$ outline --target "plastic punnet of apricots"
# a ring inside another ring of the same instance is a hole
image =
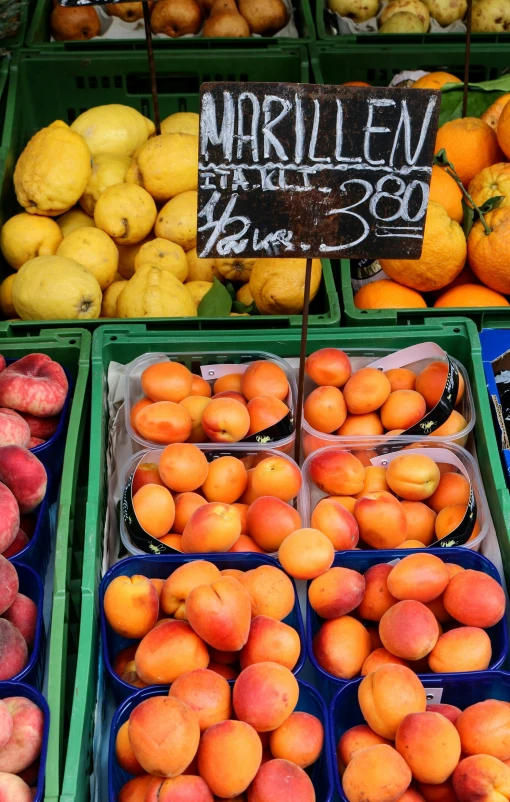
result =
[[[276,356],[254,351],[252,360],[239,362],[240,352],[226,352],[221,355],[202,352],[186,354],[146,354],[136,359],[129,365],[125,380],[126,427],[131,438],[146,447],[188,442],[208,445],[212,450],[249,443],[256,447],[276,447],[287,453],[291,452],[295,436],[294,419],[297,391],[294,372],[285,361]],[[193,372],[186,366],[193,365]]]
[[[425,435],[464,446],[474,425],[475,415],[471,391],[466,371],[460,363],[450,357],[435,343],[424,343],[387,354],[383,352],[374,362],[373,351],[366,358],[358,349],[347,352],[331,347],[321,349],[307,356],[305,367],[305,400],[303,414],[303,445],[306,457],[318,448],[352,441],[368,444],[387,442],[389,436],[418,436]],[[456,399],[448,398],[450,385],[453,380],[451,362],[458,371]],[[443,408],[442,413],[435,407],[440,401]]]
[[[224,450],[215,453],[191,443],[173,443],[162,449],[141,451],[128,460],[122,472],[122,497],[120,527],[121,540],[130,554],[163,554],[177,552],[189,554],[237,552],[275,554],[286,537],[302,527],[302,521],[297,509],[297,500],[302,488],[301,470],[291,458],[277,450]]]

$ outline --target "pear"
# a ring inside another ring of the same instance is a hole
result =
[[[329,0],[328,6],[330,10],[342,16],[350,18],[356,23],[361,23],[376,16],[379,10],[379,0]]]
[[[239,0],[239,12],[244,17],[248,24],[252,33],[269,36],[275,34],[283,28],[287,24],[289,17],[288,9],[282,0]]]
[[[380,24],[382,25],[396,13],[406,11],[416,15],[422,23],[423,27],[423,32],[427,32],[430,24],[430,17],[428,7],[420,0],[391,0],[391,2],[386,6],[381,15],[380,20]]]
[[[65,7],[57,4],[53,9],[50,18],[50,24],[52,36],[58,41],[83,40],[89,40],[99,35],[101,30],[100,21],[97,12],[92,6],[72,7]]]
[[[153,10],[151,17],[151,29],[154,34],[162,33],[174,38],[182,36],[186,34],[196,34],[200,30],[202,19],[200,8],[196,0],[158,0]]]
[[[467,11],[467,0],[423,0],[431,15],[440,25],[444,27],[458,20],[462,20],[465,16]],[[500,0],[503,2],[508,2],[508,0]],[[476,30],[473,25],[472,30]]]
[[[472,17],[472,32],[506,32],[510,31],[510,4],[509,0],[478,0],[473,8]]]
[[[423,24],[417,16],[408,11],[399,11],[391,16],[379,29],[379,33],[424,33]]]
[[[204,25],[203,33],[204,37],[250,37],[250,30],[248,24],[238,11],[235,0],[214,0],[209,16]]]
[[[133,23],[139,20],[143,19],[143,2],[118,2],[116,3],[108,3],[105,7],[106,13],[110,16],[117,17],[126,22]],[[154,6],[154,0],[148,0],[149,10],[151,12]]]

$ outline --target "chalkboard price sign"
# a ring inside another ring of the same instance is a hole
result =
[[[357,257],[420,258],[441,94],[430,90],[321,86],[298,84],[217,82],[201,85],[198,215],[198,252],[201,257]]]

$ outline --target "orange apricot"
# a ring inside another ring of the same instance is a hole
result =
[[[173,498],[169,490],[165,487],[154,484],[149,484],[143,486],[133,497],[132,501],[135,514],[139,524],[147,532],[154,537],[159,538],[170,532],[175,516],[175,506]]]
[[[192,375],[192,386],[190,395],[193,396],[211,397],[212,393],[211,387],[209,383],[204,379],[200,376],[196,375]]]
[[[245,491],[247,484],[247,472],[243,463],[235,456],[221,456],[209,463],[209,471],[207,477],[203,483],[201,489],[207,501],[212,502],[219,501],[228,504],[234,503]]]
[[[415,390],[416,374],[411,370],[404,368],[395,368],[384,372],[389,381],[391,386],[391,391],[392,393],[398,390]]]
[[[313,579],[321,575],[330,568],[334,560],[335,550],[331,540],[318,530],[311,527],[297,530],[285,538],[278,551],[278,558],[285,571],[296,579]]]
[[[132,775],[139,775],[144,774],[144,770],[139,763],[134,754],[130,744],[128,731],[129,727],[129,721],[126,721],[120,728],[117,733],[115,745],[115,751],[116,759],[119,765],[123,770]]]
[[[217,502],[210,502],[195,510],[185,527],[182,536],[182,548],[185,553],[200,553],[228,551],[235,543],[241,532],[241,519],[237,510],[228,504]]]
[[[271,456],[264,459],[255,466],[253,476],[252,485],[255,496],[273,496],[283,501],[289,502],[298,495],[302,484],[301,472],[298,466],[292,461],[280,456]]]
[[[247,409],[237,399],[225,398],[212,399],[205,409],[202,416],[202,426],[207,436],[214,442],[222,442],[231,443],[240,441],[247,435],[250,425],[250,417]]]
[[[378,412],[370,412],[363,414],[348,414],[344,422],[335,433],[339,436],[346,437],[352,437],[372,435],[380,435],[384,434],[384,427],[382,423]]]
[[[190,435],[192,430],[192,419],[187,409],[177,403],[166,401],[160,401],[147,406],[138,413],[135,420],[136,431],[145,439],[158,444],[166,445],[172,443],[184,443]]]
[[[241,386],[241,392],[245,397],[249,401],[257,396],[266,395],[274,396],[282,401],[286,400],[289,390],[289,384],[284,371],[280,366],[268,360],[253,361],[242,375]]]
[[[365,594],[359,606],[358,611],[361,618],[373,621],[380,621],[384,613],[398,602],[388,590],[387,579],[392,570],[393,566],[386,563],[382,563],[371,566],[364,574],[365,584]]]
[[[185,492],[177,495],[174,500],[175,506],[175,516],[173,528],[176,533],[181,534],[194,511],[207,503],[205,499],[197,493],[191,492]]]
[[[407,521],[401,503],[392,495],[384,490],[367,494],[357,500],[354,510],[354,516],[358,524],[360,537],[364,542],[376,549],[387,548],[396,548],[407,539]]]
[[[339,495],[353,495],[360,492],[364,486],[365,468],[357,457],[345,450],[330,448],[313,455],[309,463],[309,471],[310,477],[314,484],[326,494]]]
[[[363,414],[377,410],[382,406],[390,394],[391,390],[391,386],[389,381],[385,374],[374,368],[366,367],[355,372],[348,380],[343,390],[345,402],[348,410],[351,414]]]
[[[347,415],[347,411],[342,391],[335,387],[321,386],[314,389],[307,398],[304,404],[303,413],[306,421],[316,430],[325,433],[332,433],[344,423]]]
[[[261,549],[270,552],[277,551],[285,537],[301,527],[301,518],[297,510],[282,500],[272,496],[261,496],[248,507],[247,518],[247,527],[249,535]]]
[[[445,387],[446,380],[448,373],[448,366],[446,362],[434,361],[421,371],[416,380],[416,389],[424,398],[427,405],[427,409],[432,409],[439,402]],[[464,392],[464,380],[459,371],[459,383],[456,404],[462,399]]]
[[[209,470],[209,464],[203,452],[196,446],[190,443],[175,443],[167,446],[161,453],[159,467],[160,476],[167,487],[178,493],[195,491],[206,481]]]
[[[285,403],[276,397],[267,395],[263,395],[251,399],[248,403],[247,407],[250,419],[250,427],[248,433],[249,437],[270,427],[282,420],[288,413],[289,409]]]
[[[436,515],[434,511],[424,503],[420,501],[405,501],[401,502],[407,522],[407,541],[417,541],[423,546],[428,546],[436,539],[435,534],[435,525]],[[403,543],[400,547],[404,547]]]
[[[231,718],[232,712],[231,695],[230,688],[226,680],[208,669],[196,669],[180,675],[171,685],[169,695],[179,699],[190,707],[197,715],[200,731],[203,732],[212,725]]]
[[[424,417],[426,410],[425,401],[421,395],[414,390],[396,390],[391,393],[381,408],[380,413],[382,423],[386,430],[403,429],[407,429],[413,426]]]
[[[353,549],[357,545],[359,538],[359,529],[355,517],[342,505],[330,498],[326,498],[321,500],[313,510],[311,518],[311,524],[312,528],[319,530],[331,540],[335,550]]]
[[[191,420],[191,432],[187,440],[192,443],[204,443],[208,439],[202,426],[202,418],[205,409],[212,399],[199,395],[186,397],[178,405],[182,407],[189,413]]]
[[[229,391],[233,391],[241,394],[242,373],[233,373],[231,374],[227,374],[216,379],[213,386],[213,394],[215,395],[222,392]]]
[[[159,610],[159,601],[157,592],[155,587],[149,579],[140,575],[115,577],[107,587],[104,598],[104,610],[107,621],[116,633],[126,638],[141,638],[150,631],[157,621]]]
[[[144,394],[154,402],[167,401],[178,403],[191,394],[193,381],[193,377],[190,371],[183,365],[177,362],[166,361],[151,365],[142,372],[141,379],[141,384]]]
[[[467,505],[463,504],[457,504],[442,508],[436,517],[435,530],[438,541],[445,537],[456,529],[463,519],[466,513]],[[475,538],[479,533],[481,528],[478,519],[477,519],[470,539]]]
[[[335,348],[324,348],[315,352],[308,356],[305,362],[305,372],[318,386],[329,386],[341,388],[350,377],[352,370],[349,358],[342,350]]]
[[[440,472],[435,462],[429,457],[422,454],[400,454],[389,463],[386,474],[386,479],[392,491],[404,499],[412,501],[422,501],[430,497],[434,492],[439,484]]]
[[[428,506],[437,513],[446,507],[459,504],[467,506],[470,494],[470,484],[466,477],[459,473],[450,473],[442,474],[437,488],[427,501]]]
[[[321,753],[324,741],[324,729],[321,722],[317,717],[305,712],[293,712],[289,718],[269,735],[269,745],[273,757],[287,760],[303,768],[310,766],[317,760]]]
[[[136,430],[135,421],[136,417],[141,410],[149,406],[154,402],[150,399],[144,397],[134,404],[131,409],[130,414],[130,421],[132,428]]]

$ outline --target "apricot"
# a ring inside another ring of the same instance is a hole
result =
[[[289,384],[285,373],[281,367],[274,363],[268,360],[253,361],[242,375],[241,386],[241,392],[248,401],[258,396],[265,395],[273,396],[282,401],[286,399],[289,392]]]
[[[195,510],[185,527],[182,536],[182,548],[185,553],[202,553],[228,551],[235,543],[241,532],[241,519],[237,510],[229,505],[218,502],[212,502],[204,505]]]
[[[477,755],[466,758],[459,763],[453,775],[453,785],[456,797],[460,802],[471,802],[476,799],[485,802],[496,800],[505,800],[510,798],[510,770],[506,764],[489,755]]]
[[[304,770],[290,761],[278,759],[273,759],[262,764],[248,792],[248,802],[287,802],[291,800],[295,802],[315,802],[316,796],[312,782]]]
[[[167,488],[160,485],[152,484],[147,484],[140,488],[132,499],[134,511],[139,524],[147,532],[154,537],[158,538],[168,533],[172,526],[175,515],[175,507],[173,498],[170,492]]]
[[[394,655],[389,652],[384,648],[377,648],[369,654],[362,666],[361,671],[361,675],[364,676],[376,670],[382,665],[390,664],[403,665],[409,667],[409,663]]]
[[[424,687],[414,672],[407,667],[393,664],[387,664],[380,667],[374,672],[370,673],[362,680],[358,690],[358,699],[362,714],[369,726],[379,735],[390,740],[394,740],[401,721],[410,713],[417,713],[426,711],[426,695]]]
[[[426,406],[424,398],[419,393],[414,390],[401,389],[391,392],[381,408],[380,413],[383,426],[388,430],[401,429],[405,430],[413,426],[423,418],[426,412]]]
[[[427,553],[420,553],[407,556],[394,566],[387,579],[389,592],[399,600],[411,599],[425,603],[437,598],[445,589],[450,580],[449,572],[444,562],[434,555]]]
[[[376,802],[394,802],[402,796],[410,784],[412,779],[411,771],[407,764],[398,752],[390,746],[382,744],[369,747],[355,753],[347,766],[342,778],[343,791],[349,802],[365,802],[369,800]]]
[[[239,579],[247,590],[251,599],[251,612],[252,618],[262,615],[281,621],[289,615],[295,605],[295,596],[294,587],[289,577],[280,569],[272,565],[262,565],[257,568],[245,572]]]
[[[191,419],[191,432],[187,440],[191,443],[203,443],[207,441],[207,436],[202,425],[203,412],[212,399],[201,396],[189,396],[181,401],[178,405],[185,409],[189,414]]]
[[[368,632],[370,637],[372,650],[377,650],[375,649],[383,648],[378,631],[378,629],[374,626],[366,626]],[[358,609],[358,615],[359,613],[359,607]]]
[[[117,676],[121,675],[125,667],[130,661],[134,660],[135,655],[138,644],[134,644],[119,651],[116,655],[113,664],[113,669]]]
[[[233,391],[241,393],[242,373],[235,373],[231,374],[227,374],[216,379],[213,386],[213,395],[226,391]]]
[[[253,489],[253,480],[254,468],[247,468],[247,486],[245,491],[241,497],[240,496],[239,502],[249,506],[258,498],[258,496]]]
[[[428,499],[427,503],[431,509],[438,513],[446,507],[459,504],[466,508],[470,495],[470,483],[461,473],[446,473],[441,476],[437,489]]]
[[[248,515],[249,505],[241,503],[236,502],[230,506],[232,506],[236,509],[239,514],[241,521],[241,535],[248,535]]]
[[[228,719],[232,716],[231,692],[227,681],[216,673],[206,669],[197,669],[180,675],[172,684],[169,692],[169,696],[176,697],[189,706],[197,715],[200,731],[203,732],[212,725]]]
[[[211,397],[212,393],[211,387],[209,383],[204,379],[200,376],[196,375],[192,375],[192,386],[190,396],[199,397]]]
[[[435,704],[427,704],[427,711],[431,712],[435,712],[440,714],[446,717],[453,724],[454,724],[462,712],[460,708],[452,705],[443,703]]]
[[[385,371],[385,375],[388,379],[390,383],[392,393],[399,390],[414,390],[416,382],[416,374],[411,370],[404,368],[396,368]]]
[[[479,671],[488,669],[492,656],[492,648],[490,638],[484,630],[476,627],[460,627],[449,631],[440,636],[434,648],[427,658],[432,672],[439,673]]]
[[[364,619],[372,621],[380,621],[384,613],[398,602],[388,590],[387,579],[393,568],[394,567],[386,563],[381,563],[370,567],[364,574],[365,582],[365,594],[358,608],[359,615]]]
[[[213,793],[224,798],[230,798],[245,791],[254,778],[260,766],[262,755],[262,745],[256,732],[250,725],[242,721],[234,721],[230,720],[213,725],[203,734],[198,751],[198,767],[200,773]]]
[[[354,516],[358,524],[360,537],[365,543],[377,549],[397,548],[407,537],[407,521],[401,503],[390,493],[382,491],[367,494],[356,501],[354,512]]]
[[[162,623],[151,631],[142,639],[135,656],[135,665],[138,676],[147,684],[158,685],[170,684],[183,673],[199,668],[207,668],[209,661],[209,656],[206,645],[202,639],[196,634],[187,622],[170,620]]]
[[[160,475],[165,485],[173,491],[178,493],[195,491],[207,480],[209,469],[209,464],[203,452],[191,443],[174,443],[166,447],[162,452],[160,457],[159,468]]]
[[[115,745],[115,751],[116,759],[120,767],[129,774],[134,775],[140,775],[144,773],[143,769],[136,758],[132,749],[128,733],[129,723],[127,720],[119,729],[117,733]]]
[[[378,412],[370,412],[363,414],[348,414],[344,422],[335,433],[342,437],[353,437],[375,435],[383,435],[385,431]]]
[[[402,549],[407,549],[405,550],[415,549],[419,549],[423,548],[423,544],[421,541],[417,540],[410,540],[408,539],[397,548]]]
[[[179,566],[165,581],[161,594],[161,607],[165,613],[178,619],[186,619],[186,601],[189,594],[195,587],[210,584],[220,578],[220,571],[212,562],[201,560],[194,560]]]
[[[252,620],[247,642],[242,649],[240,655],[240,662],[242,670],[252,664],[264,662],[275,662],[292,670],[297,663],[301,652],[301,645],[299,635],[293,627],[269,617],[265,616],[256,616]]]
[[[311,458],[309,465],[309,475],[314,484],[326,494],[337,495],[354,495],[363,489],[365,470],[359,459],[349,452],[335,448],[331,448],[316,454]]]
[[[214,799],[205,781],[200,776],[190,776],[184,774],[164,781],[158,778],[154,778],[152,784],[148,787],[146,796],[144,802],[188,802],[189,799],[195,802],[214,802]]]
[[[328,620],[323,624],[313,639],[313,650],[315,658],[323,670],[337,678],[346,680],[358,676],[364,663],[372,649],[370,636],[363,624],[350,616],[343,616],[339,618]]]
[[[295,709],[299,696],[299,687],[296,679],[288,668],[273,662],[263,662],[250,665],[241,672],[235,682],[233,692],[233,702],[234,710],[238,719],[249,724],[258,732],[264,732],[273,730],[280,726],[291,714]]]
[[[123,669],[122,673],[120,675],[120,679],[127,684],[131,685],[139,689],[144,688],[148,686],[148,684],[141,680],[136,671],[136,666],[134,658],[133,660],[127,663]]]
[[[438,713],[425,711],[406,715],[399,725],[396,735],[395,746],[398,752],[402,755],[412,771],[413,777],[416,781],[432,784],[444,783],[453,772],[459,762],[461,751],[461,744],[459,735],[454,725],[445,717]]]
[[[136,431],[135,421],[138,414],[144,408],[149,406],[154,403],[152,400],[145,397],[143,397],[131,407],[130,414],[130,423],[133,429]]]
[[[386,481],[386,468],[381,466],[376,466],[370,465],[365,468],[365,475],[363,488],[361,492],[355,495],[357,499],[371,492],[390,491]]]
[[[239,670],[234,666],[218,663],[214,661],[209,662],[208,669],[218,674],[227,680],[235,680],[239,674]]]
[[[264,395],[250,399],[247,407],[250,419],[250,427],[248,433],[249,437],[274,425],[284,418],[289,413],[289,409],[285,403],[274,396]]]
[[[214,399],[227,398],[231,398],[237,401],[247,408],[248,405],[246,400],[242,394],[233,390],[229,390],[218,393],[213,396]]]
[[[349,358],[342,350],[334,348],[323,348],[313,353],[306,358],[305,365],[305,372],[318,386],[330,386],[339,388],[343,386],[350,377],[352,370]]]
[[[336,502],[340,504],[353,515],[356,499],[350,496],[346,496],[330,495],[332,496],[327,496],[325,500],[331,500]]]
[[[141,379],[141,385],[145,396],[155,402],[167,401],[178,403],[191,394],[193,382],[193,377],[190,371],[183,365],[177,362],[166,361],[151,365],[142,372]]]
[[[301,527],[301,518],[297,510],[285,502],[273,496],[261,496],[248,507],[247,516],[247,529],[250,536],[258,546],[268,552],[277,551],[285,537]]]
[[[203,412],[201,424],[207,436],[214,442],[234,443],[240,441],[247,435],[250,425],[250,419],[248,409],[235,399],[225,398],[212,399]]]
[[[185,492],[177,495],[174,500],[175,506],[175,516],[172,528],[176,533],[181,534],[194,511],[207,503],[205,499],[197,493],[191,492]]]
[[[313,579],[321,575],[331,567],[335,554],[335,549],[330,539],[317,529],[309,528],[297,530],[285,538],[278,551],[278,558],[285,571],[296,579]]]
[[[311,606],[318,615],[325,619],[337,618],[350,612],[359,606],[363,599],[366,585],[365,578],[357,571],[343,567],[333,567],[312,581],[308,589],[308,598]]]
[[[436,406],[440,399],[444,391],[448,372],[448,365],[446,362],[434,361],[421,371],[416,380],[416,389],[424,398],[429,410]],[[459,371],[459,381],[457,397],[455,403],[456,406],[463,397],[465,388],[464,379]]]
[[[420,783],[418,786],[419,790],[426,802],[459,802],[453,789],[452,778],[443,783],[437,785]]]
[[[182,535],[178,534],[173,534],[171,533],[160,538],[159,539],[160,541],[174,550],[181,553],[183,552],[182,545]]]
[[[386,477],[388,484],[393,492],[407,500],[414,501],[422,501],[432,495],[439,484],[440,472],[435,462],[426,455],[409,453],[411,454],[402,454],[390,462],[387,469]]]
[[[466,418],[460,414],[457,410],[453,410],[448,419],[439,427],[434,431],[433,436],[439,438],[454,435],[464,430],[468,424]],[[465,436],[455,439],[455,443],[461,446],[464,446],[467,440],[468,435],[466,434]]]
[[[342,425],[346,419],[347,413],[346,405],[343,396],[342,391],[335,387],[321,386],[313,390],[307,398],[304,404],[303,413],[306,421],[316,430],[325,433],[332,433]]]
[[[146,407],[139,412],[135,421],[137,431],[143,438],[157,444],[165,445],[175,443],[184,443],[190,435],[192,430],[192,420],[188,410],[179,404],[173,402],[161,401]]]
[[[419,541],[424,546],[428,546],[436,539],[435,534],[435,527],[436,513],[428,506],[424,503],[420,501],[402,501],[401,503],[407,522],[407,539]]]
[[[458,718],[455,725],[460,736],[462,751],[465,755],[477,755],[481,754],[490,755],[502,761],[510,759],[510,704],[493,699],[489,699],[470,706],[464,710]]]
[[[241,534],[232,547],[228,550],[230,553],[249,552],[260,553],[264,554],[268,552],[260,548],[250,536]]]
[[[348,411],[352,414],[363,414],[377,410],[382,406],[390,394],[391,390],[391,386],[389,381],[385,374],[374,368],[366,367],[357,371],[351,375],[343,389],[344,397]]]
[[[182,773],[192,761],[197,751],[200,738],[200,732],[197,715],[190,707],[176,698],[169,696],[155,696],[144,700],[134,708],[129,717],[129,738],[134,755],[145,771],[164,777],[173,777]]]
[[[331,541],[335,550],[353,549],[357,545],[359,538],[359,529],[355,518],[344,506],[329,498],[325,498],[320,501],[312,512],[311,521],[312,528],[319,530]]]
[[[379,633],[384,647],[393,654],[406,660],[418,660],[430,653],[436,644],[439,636],[439,630],[438,623],[431,611],[420,602],[412,600],[407,600],[399,602],[388,610],[380,620]]]
[[[223,576],[209,584],[195,587],[188,596],[186,603],[186,612],[188,620],[195,631],[204,641],[214,648],[224,651],[238,651],[247,643],[251,620],[251,603],[250,594],[240,581],[231,577]]]
[[[209,471],[207,477],[204,481],[201,489],[207,501],[212,502],[218,501],[228,504],[234,503],[245,491],[247,484],[247,471],[241,460],[233,456],[220,456],[209,464]]]
[[[311,765],[319,758],[324,742],[324,729],[320,720],[316,717],[305,712],[293,712],[282,725],[269,734],[269,745],[273,757],[290,761],[304,769]]]
[[[145,774],[141,776],[135,777],[124,784],[120,790],[118,796],[118,802],[145,802],[145,796],[148,787],[153,780],[152,776],[148,774]]]
[[[371,746],[383,744],[391,745],[391,742],[376,733],[366,724],[359,724],[345,731],[338,741],[336,753],[339,771],[343,772],[345,768],[349,763],[356,752]]]
[[[440,623],[444,624],[452,622],[452,618],[449,614],[444,607],[443,598],[443,593],[440,596],[430,602],[426,603],[427,608],[431,611]]]
[[[292,461],[280,456],[271,456],[264,459],[255,466],[252,481],[253,490],[257,497],[266,496],[273,496],[287,503],[297,496],[302,486],[302,478],[300,468]]]
[[[125,638],[143,638],[153,627],[158,619],[159,611],[159,603],[158,594],[155,587],[150,580],[143,576],[136,575],[132,577],[124,576],[116,576],[107,587],[104,598],[104,610],[107,621],[115,632]]]
[[[460,524],[464,518],[466,513],[466,505],[462,504],[457,504],[442,509],[437,515],[435,525],[436,538],[441,539],[445,537],[455,530]],[[470,539],[476,537],[479,533],[481,528],[478,520],[476,520]]]
[[[493,626],[501,620],[505,611],[505,595],[503,589],[496,580],[480,571],[475,571],[470,569],[454,575],[450,580],[443,597],[444,606],[449,614],[459,622],[471,627],[479,627],[485,629]]]
[[[139,489],[147,484],[158,484],[164,487],[164,484],[160,476],[158,465],[155,463],[148,462],[139,464],[134,473],[132,483],[131,491],[133,496],[137,493]]]

